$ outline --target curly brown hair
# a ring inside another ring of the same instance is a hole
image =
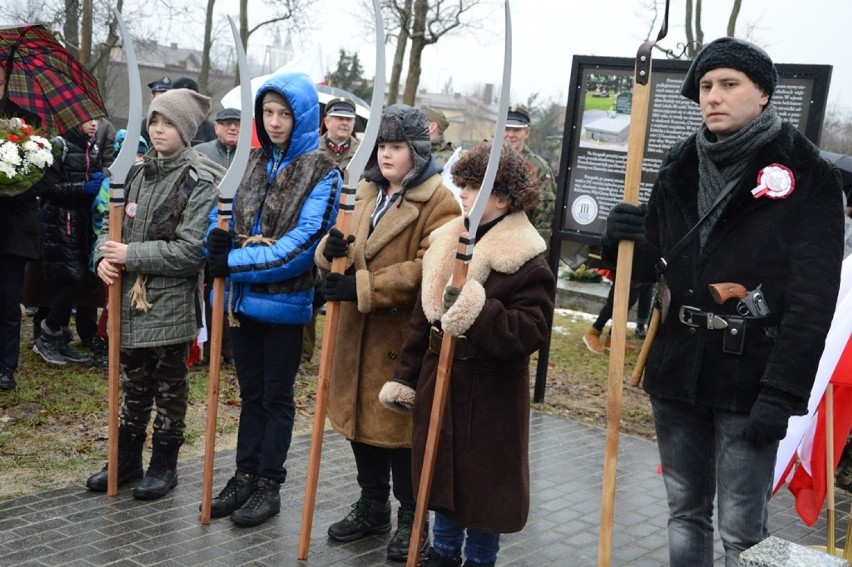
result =
[[[499,164],[493,187],[492,193],[507,199],[510,213],[518,211],[531,211],[538,201],[540,193],[539,180],[534,170],[527,160],[509,145],[504,143],[502,147]],[[479,187],[483,180],[488,163],[492,143],[486,141],[465,152],[452,167],[451,172],[454,183],[460,187],[467,185]]]

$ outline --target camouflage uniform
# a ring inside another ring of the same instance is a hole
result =
[[[185,430],[185,417],[187,409],[189,388],[187,360],[191,342],[163,346],[134,349],[122,349],[120,356],[121,379],[124,396],[121,406],[121,426],[144,435],[150,418],[153,403],[156,407],[156,414],[153,426],[155,432],[182,437]]]
[[[528,147],[524,146],[522,154],[530,163],[538,175],[541,188],[540,198],[534,210],[527,213],[530,220],[549,247],[555,210],[556,190],[555,180],[551,169],[544,159],[531,151]]]
[[[445,141],[443,133],[431,141],[431,152],[435,160],[440,167],[443,168],[454,153],[457,148],[451,143],[453,142]]]

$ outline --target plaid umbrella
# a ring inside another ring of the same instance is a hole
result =
[[[7,78],[6,93],[11,101],[41,117],[46,131],[51,134],[58,134],[74,128],[85,121],[108,116],[99,91],[97,81],[56,39],[51,32],[42,25],[22,25],[15,27],[0,28],[0,63],[5,69]]]

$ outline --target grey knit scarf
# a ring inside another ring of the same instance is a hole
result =
[[[722,141],[716,141],[716,137],[703,124],[697,136],[697,147],[699,162],[699,184],[697,200],[699,218],[707,212],[727,183],[740,177],[748,165],[755,151],[773,141],[780,133],[782,122],[774,105],[770,102],[756,119],[732,136]],[[726,203],[732,197],[730,192],[711,213],[699,230],[699,243],[703,247]]]

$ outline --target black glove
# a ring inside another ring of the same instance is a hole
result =
[[[208,261],[208,271],[212,277],[227,277],[230,272],[228,265],[228,253],[222,254],[212,254]]]
[[[455,302],[459,296],[461,292],[461,288],[456,287],[452,286],[446,286],[443,297],[443,303],[444,313],[446,313],[452,306]]]
[[[355,236],[351,234],[344,240],[343,235],[337,228],[332,228],[325,243],[322,254],[329,262],[338,257],[346,257],[348,245],[355,241]]]
[[[795,397],[789,394],[771,387],[764,387],[751,409],[748,423],[743,432],[744,437],[757,446],[764,446],[770,443],[781,440],[785,437],[789,418],[794,412]]]
[[[644,235],[644,226],[645,216],[647,212],[647,205],[644,204],[637,206],[626,203],[619,203],[612,208],[608,216],[606,225],[603,235],[603,240],[610,244],[616,244],[622,240],[629,240],[633,241],[640,240]]]
[[[324,293],[327,301],[357,301],[357,289],[355,276],[336,273],[328,273],[324,279]]]
[[[233,232],[230,232],[217,227],[211,230],[207,237],[207,249],[211,256],[216,255],[226,255],[232,249],[232,244]]]

